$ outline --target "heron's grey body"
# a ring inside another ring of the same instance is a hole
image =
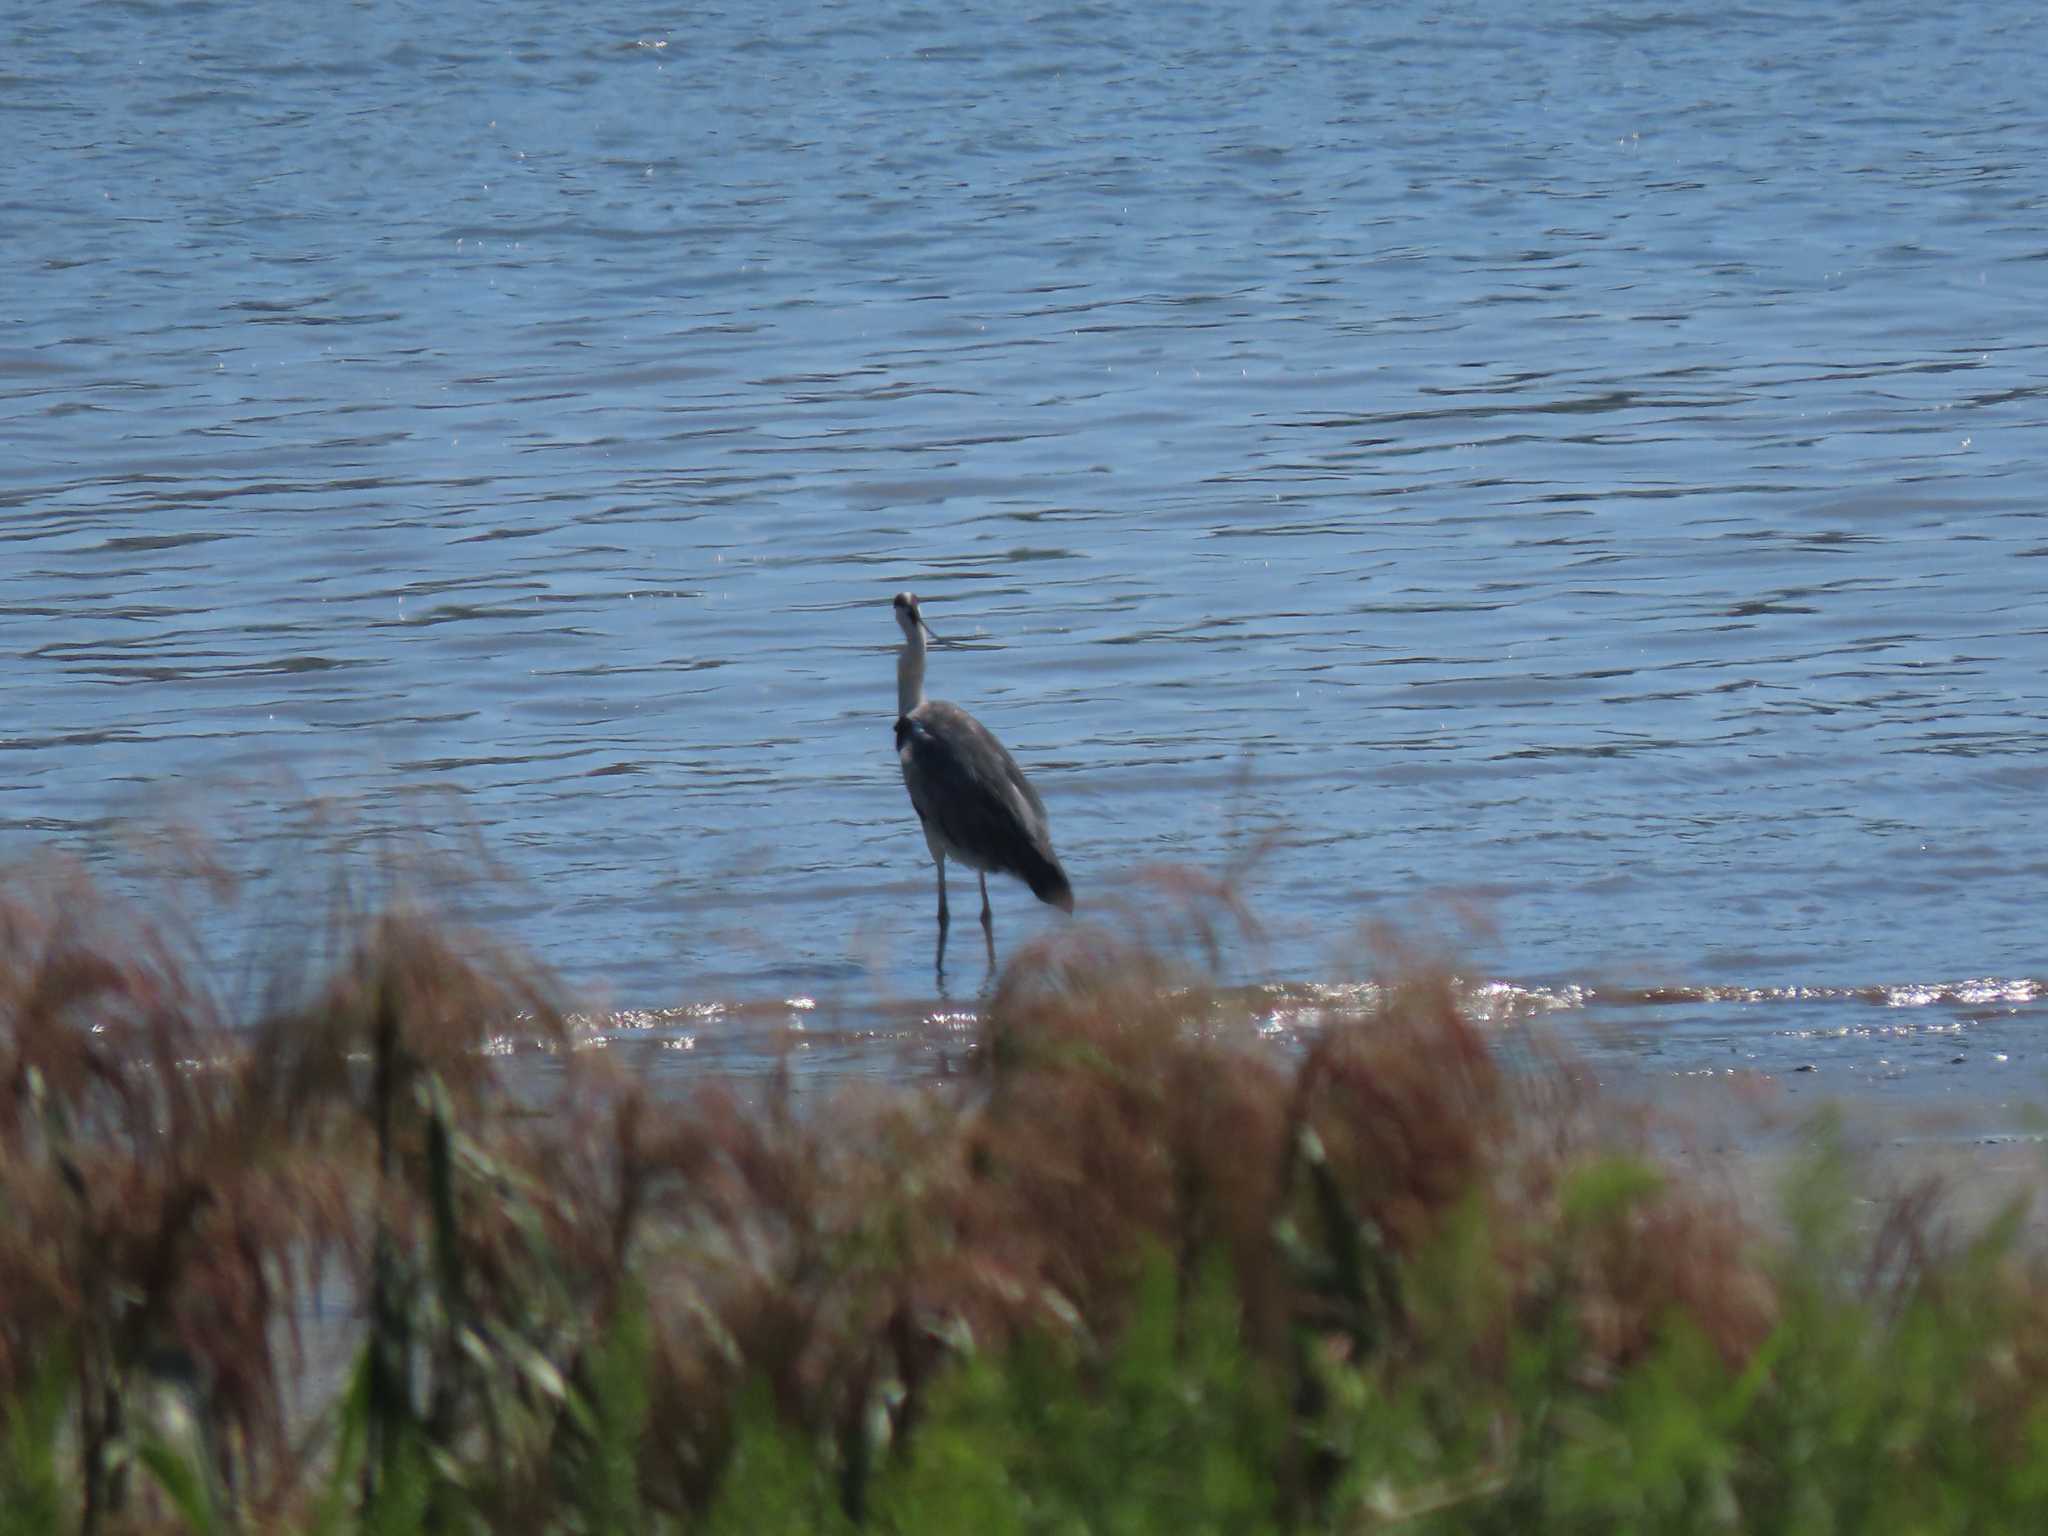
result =
[[[992,938],[992,917],[986,889],[986,873],[1008,873],[1023,879],[1039,899],[1071,912],[1074,904],[1070,885],[1054,851],[1044,804],[1010,753],[991,732],[956,704],[923,698],[926,629],[913,596],[905,592],[894,599],[895,611],[906,638],[898,662],[899,714],[895,724],[895,742],[908,794],[922,825],[938,873],[940,962],[949,920],[945,883],[945,859],[950,857],[980,873],[982,921]]]

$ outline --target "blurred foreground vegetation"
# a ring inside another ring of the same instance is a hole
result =
[[[1163,935],[1084,926],[1007,967],[966,1077],[800,1103],[785,1082],[651,1099],[574,1039],[560,996],[532,964],[399,906],[319,932],[258,1005],[234,1004],[177,931],[110,902],[74,869],[14,868],[0,888],[0,1532],[1143,1532],[2048,1531],[2048,1274],[2021,1240],[2021,1210],[1965,1232],[1925,1193],[1857,1210],[1848,1162],[1820,1136],[1767,1235],[1715,1194],[1661,1168],[1643,1132],[1526,1041],[1509,1063],[1425,967],[1371,1009],[1332,1017],[1300,1053],[1264,1044],[1244,1003],[1167,958],[1206,934],[1227,892],[1183,893]],[[513,1092],[499,1051],[508,1036],[552,1042],[561,1066]]]

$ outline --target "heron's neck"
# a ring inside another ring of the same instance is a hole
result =
[[[922,633],[915,633],[907,638],[899,653],[897,668],[899,717],[910,713],[923,702],[926,659],[926,645]]]

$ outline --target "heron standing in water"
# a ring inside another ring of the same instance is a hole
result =
[[[978,872],[982,899],[981,920],[993,962],[993,928],[986,882],[987,872],[1010,873],[1025,881],[1037,898],[1071,913],[1074,904],[1070,884],[1052,847],[1045,806],[1009,752],[989,730],[956,704],[924,698],[927,638],[937,639],[924,623],[915,595],[902,591],[893,598],[894,614],[905,636],[898,660],[898,714],[893,733],[908,794],[921,823],[938,875],[938,942],[936,966],[942,971],[949,919],[945,864],[948,856]]]

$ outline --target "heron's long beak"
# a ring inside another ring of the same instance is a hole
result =
[[[935,644],[942,644],[946,643],[934,632],[924,620],[920,611],[915,611],[914,616],[917,623],[931,642]]]

